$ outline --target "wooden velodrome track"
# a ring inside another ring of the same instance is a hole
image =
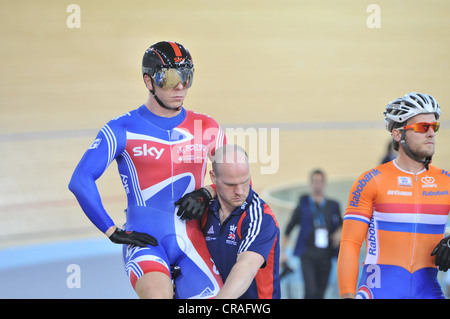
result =
[[[434,158],[435,165],[450,170],[450,94],[449,85],[450,41],[450,3],[446,0],[376,0],[380,11],[381,28],[368,28],[367,21],[372,12],[366,12],[371,1],[300,0],[272,1],[262,0],[230,1],[152,1],[76,1],[80,9],[80,28],[69,28],[66,20],[71,13],[66,11],[70,1],[23,1],[1,2],[0,7],[1,56],[0,133],[1,162],[0,169],[0,247],[5,247],[100,235],[84,215],[67,186],[75,166],[104,123],[142,104],[148,96],[139,71],[143,53],[148,46],[160,40],[173,40],[184,44],[193,54],[195,65],[195,80],[185,103],[186,108],[213,116],[228,132],[230,141],[238,138],[235,128],[254,128],[261,140],[263,128],[279,128],[270,156],[276,168],[272,174],[262,174],[263,158],[253,152],[252,176],[255,189],[265,195],[274,187],[304,183],[310,170],[319,166],[327,171],[330,181],[352,180],[365,170],[379,164],[390,135],[384,130],[382,113],[387,102],[410,91],[426,92],[435,96],[443,109],[442,128],[437,137],[437,152]],[[119,226],[124,221],[125,195],[114,163],[98,182],[106,209]],[[287,215],[279,204],[272,203],[281,227]]]

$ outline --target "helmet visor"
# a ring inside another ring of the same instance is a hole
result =
[[[160,87],[164,89],[171,89],[175,87],[180,83],[182,84],[183,88],[189,88],[192,84],[193,80],[193,76],[194,68],[162,68],[157,70],[152,78],[155,84]]]

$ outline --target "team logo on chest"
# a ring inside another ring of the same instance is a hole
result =
[[[398,186],[401,187],[412,187],[412,181],[411,177],[407,176],[398,176]]]
[[[422,188],[432,188],[437,187],[437,184],[435,182],[435,178],[427,175],[427,176],[422,177],[421,180],[422,184]]]
[[[235,225],[230,225],[229,230],[228,236],[225,243],[233,245],[237,245],[236,240],[236,234],[237,226]]]

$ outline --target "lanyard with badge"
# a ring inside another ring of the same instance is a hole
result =
[[[313,219],[313,223],[315,231],[315,246],[318,248],[327,248],[329,239],[328,238],[328,231],[326,225],[324,214],[324,209],[326,202],[325,198],[318,206],[310,196],[309,198],[309,204]]]

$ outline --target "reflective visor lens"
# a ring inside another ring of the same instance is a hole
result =
[[[428,132],[429,128],[432,127],[435,133],[436,132],[439,130],[440,124],[441,123],[436,122],[430,123],[423,122],[419,122],[408,126],[404,126],[403,129],[405,130],[409,129],[413,129],[414,131],[415,132],[424,133]]]
[[[181,82],[184,88],[188,88],[192,85],[193,79],[193,68],[163,68],[158,70],[153,77],[154,83],[160,87],[164,89],[171,89],[177,86]]]

